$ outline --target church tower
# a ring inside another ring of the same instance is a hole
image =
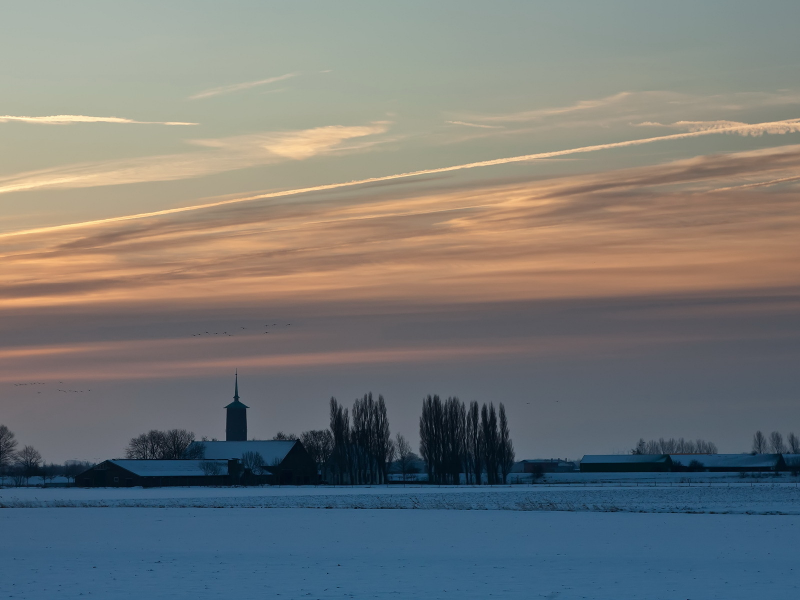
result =
[[[225,407],[227,411],[226,426],[226,441],[247,441],[247,419],[246,412],[247,406],[240,402],[238,391],[238,370],[235,376],[235,388],[234,401]]]

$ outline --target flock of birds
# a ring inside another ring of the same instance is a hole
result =
[[[232,337],[236,334],[231,333],[227,331],[219,332],[212,332],[206,331],[203,332],[192,334],[192,337],[210,337],[215,336]],[[272,325],[268,324],[267,323],[264,327],[268,329],[264,331],[263,334],[270,334],[269,327],[279,327],[278,323],[272,323]],[[241,326],[239,330],[248,330],[248,328]],[[286,327],[291,326],[291,323],[286,323],[284,326]],[[241,333],[241,331],[237,331],[237,333]]]
[[[207,331],[193,334],[192,337],[210,337],[215,336],[232,337],[234,334],[227,331],[219,332],[214,332]],[[20,382],[12,384],[16,387],[27,386],[41,386],[48,385],[48,382],[34,381],[36,382]],[[56,388],[56,391],[63,393],[87,393],[92,391],[91,389],[81,390]],[[263,334],[269,334],[271,326],[275,332],[275,328],[280,327],[277,322],[270,324],[265,324]],[[237,333],[250,329],[241,325]],[[282,327],[289,327],[292,323],[287,323]],[[63,381],[57,381],[58,384],[63,385]],[[37,391],[38,395],[43,392]]]
[[[12,384],[16,387],[25,386],[31,386],[48,385],[48,382],[21,382]],[[79,390],[65,389],[57,388],[56,391],[64,393],[84,393],[91,392],[91,389],[83,390]],[[58,381],[57,384],[63,385],[63,381]],[[42,393],[41,391],[37,391],[38,395]]]

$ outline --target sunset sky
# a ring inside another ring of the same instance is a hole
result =
[[[421,400],[426,393],[506,404],[518,458],[570,457],[628,451],[640,437],[699,437],[714,441],[722,452],[747,451],[755,429],[800,432],[800,19],[798,2],[401,2],[192,2],[25,2],[5,5],[0,28],[0,421],[49,460],[119,458],[129,438],[148,429],[180,427],[221,439],[237,367],[252,437],[327,427],[330,396],[347,404],[369,390],[386,398],[392,430],[417,441]]]

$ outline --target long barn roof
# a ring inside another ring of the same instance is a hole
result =
[[[783,454],[784,460],[787,466],[791,466],[792,467],[796,466],[800,467],[800,454]]]
[[[701,464],[706,468],[773,468],[780,464],[781,454],[671,454],[673,464],[679,463],[684,466],[689,466],[692,461],[696,461]]]
[[[201,460],[148,460],[116,459],[107,461],[118,466],[136,475],[144,477],[164,477],[187,476],[206,476],[200,464],[207,461]],[[227,474],[227,462],[223,461],[214,461],[220,464],[222,474]]]
[[[669,461],[669,455],[663,454],[656,454],[650,455],[646,454],[634,455],[629,454],[625,455],[586,455],[579,461],[583,464],[629,464],[634,463],[638,464],[643,463],[663,463]]]

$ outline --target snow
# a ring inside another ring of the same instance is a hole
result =
[[[422,598],[427,599],[530,598],[615,600],[706,599],[749,600],[766,597],[779,599],[800,598],[796,542],[800,528],[800,516],[773,516],[541,512],[506,511],[245,509],[212,510],[195,508],[24,508],[0,510],[0,597],[28,600],[96,597],[104,599],[157,598]],[[296,497],[285,493],[273,497]]]
[[[189,449],[190,453],[196,445],[202,445],[204,449],[204,459],[241,459],[246,452],[258,452],[264,460],[266,466],[281,463],[297,442],[297,440],[269,440],[261,441],[253,440],[251,441],[211,441],[193,442]]]
[[[679,463],[688,467],[692,461],[696,461],[706,468],[775,468],[779,463],[781,459],[781,454],[670,454],[673,464]]]
[[[195,476],[206,476],[201,464],[208,461],[201,460],[144,460],[122,459],[116,459],[107,461],[139,476],[152,477]],[[217,461],[222,473],[226,473],[228,466],[227,461]]]
[[[747,485],[772,482],[787,482],[796,483],[800,482],[800,477],[795,476],[788,472],[781,472],[777,477],[775,473],[763,472],[742,473],[736,472],[710,472],[700,471],[698,472],[580,472],[548,473],[538,480],[536,484],[619,485],[706,485],[710,483],[715,484]],[[508,483],[529,483],[532,479],[532,475],[523,473],[509,474]]]
[[[667,459],[669,455],[665,454],[655,455],[644,454],[638,455],[625,454],[627,455],[585,455],[580,462],[582,464],[617,464],[640,463],[664,463]]]
[[[604,486],[598,485],[559,485],[456,487],[421,486],[331,487],[270,487],[238,488],[189,487],[183,488],[12,488],[0,490],[0,508],[117,507],[155,508],[162,507],[187,508],[265,508],[354,509],[468,510],[606,512],[664,513],[710,513],[776,515],[800,515],[800,488],[797,483],[724,483],[719,484],[627,485]]]
[[[784,454],[783,457],[785,462],[787,466],[792,467],[796,467],[800,468],[800,454]]]

